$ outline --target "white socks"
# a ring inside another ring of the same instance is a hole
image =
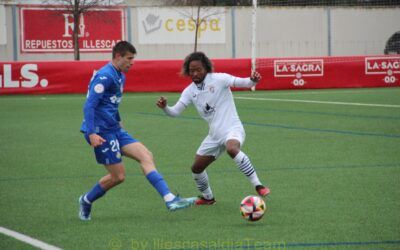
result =
[[[252,164],[246,154],[241,151],[240,151],[233,160],[235,161],[237,165],[241,172],[245,174],[248,178],[252,185],[255,187],[258,185],[262,185],[258,178],[258,177]]]
[[[176,196],[174,194],[170,193],[169,193],[164,196],[163,197],[163,198],[165,202],[169,202],[173,200],[173,198],[174,200]]]
[[[206,171],[202,171],[204,172],[198,174],[194,173],[192,173],[194,179],[196,183],[198,189],[202,194],[202,196],[206,199],[210,200],[213,199],[213,194],[211,189],[209,185],[208,175]]]

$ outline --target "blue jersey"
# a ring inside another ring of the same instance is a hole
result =
[[[122,98],[123,89],[125,82],[125,75],[114,67],[112,63],[108,63],[98,71],[94,75],[90,83],[86,102],[85,102],[83,110],[84,114],[84,119],[81,127],[81,131],[87,134],[98,133],[105,133],[120,130],[120,118],[118,108]]]

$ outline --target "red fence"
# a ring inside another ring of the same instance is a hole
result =
[[[352,57],[289,58],[263,58],[257,60],[258,71],[262,74],[263,78],[256,88],[261,90],[286,89],[348,88],[369,87],[387,87],[400,86],[400,56],[396,56]],[[102,67],[107,61],[82,61],[75,62],[0,62],[0,95],[11,94],[48,94],[71,93],[86,93],[88,84],[94,71]],[[182,91],[191,81],[179,75],[183,60],[137,60],[129,73],[128,71],[125,92],[131,92]],[[216,72],[223,72],[242,77],[249,76],[251,66],[250,59],[217,59],[213,61]]]

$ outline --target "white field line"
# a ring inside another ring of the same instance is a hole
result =
[[[264,101],[269,101],[290,102],[305,103],[326,104],[337,105],[360,106],[377,107],[396,108],[400,108],[400,105],[382,104],[359,103],[343,102],[319,101],[291,99],[272,98],[254,97],[236,96],[235,99],[242,99]],[[16,95],[15,98],[8,96],[8,100],[12,99],[18,101],[26,99],[46,100],[50,100],[52,101],[56,100],[75,99],[80,99],[84,100],[87,98],[83,95],[73,95],[69,96],[65,95],[61,97],[56,95],[49,95],[45,97],[41,96],[23,96],[23,97]],[[154,98],[154,100],[159,99],[151,95],[124,95],[123,99],[148,98]],[[323,91],[318,92],[317,90],[313,92],[291,93],[293,95],[319,94],[324,93]],[[169,93],[163,96],[172,97],[179,97],[181,93]],[[367,93],[370,91],[352,91],[354,93]],[[333,92],[324,92],[331,94]],[[336,93],[344,93],[339,91]],[[347,93],[352,93],[349,90]],[[161,95],[164,93],[160,93],[160,97]],[[283,92],[279,94],[284,94]]]
[[[400,108],[400,105],[380,104],[361,103],[341,102],[321,101],[304,100],[288,99],[268,98],[264,98],[244,97],[235,97],[235,99],[253,100],[262,101],[267,101],[288,102],[306,103],[323,104],[339,105],[356,106],[360,106],[377,107],[396,108]]]
[[[9,236],[18,240],[26,243],[35,247],[45,250],[62,250],[62,249],[55,246],[50,245],[46,243],[30,237],[26,235],[16,232],[0,226],[0,233]]]
[[[324,94],[364,94],[375,93],[378,91],[374,90],[363,90],[365,89],[359,90],[346,90],[344,89],[339,91],[325,90],[317,91],[305,90],[295,91],[281,90],[271,91],[265,90],[265,92],[268,92],[268,95],[280,95],[278,96],[285,95],[314,95],[319,94],[317,95]],[[257,91],[252,93],[252,95],[257,95]],[[259,92],[264,91],[263,89]]]

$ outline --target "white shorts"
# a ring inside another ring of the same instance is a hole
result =
[[[243,145],[245,138],[245,134],[244,130],[240,128],[235,128],[237,129],[232,130],[226,134],[227,135],[220,138],[214,138],[209,135],[203,140],[201,144],[196,153],[197,155],[206,156],[213,156],[217,158],[225,151],[226,147],[226,142],[229,140],[233,139],[239,141],[241,146]]]

